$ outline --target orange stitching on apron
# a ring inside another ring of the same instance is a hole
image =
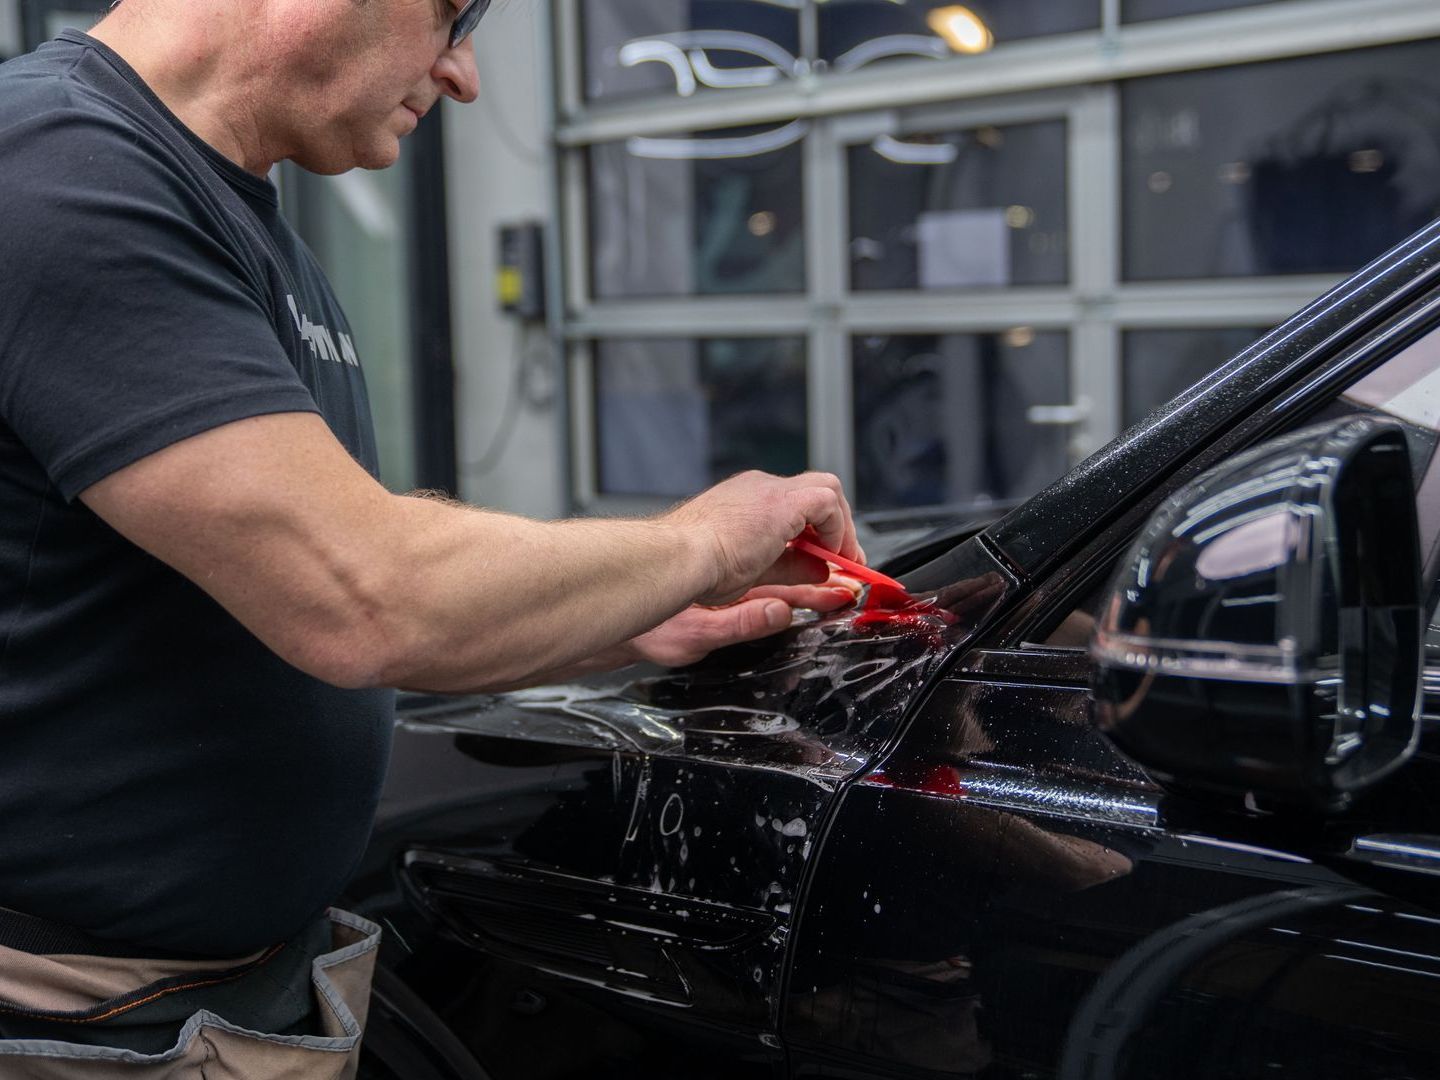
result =
[[[104,1021],[169,995],[188,990],[199,989],[238,979],[264,964],[284,947],[284,942],[271,947],[249,964],[209,979],[195,981],[166,987],[140,999],[122,1004],[99,1015],[78,1017],[62,1014],[49,1014],[0,1003],[0,1011],[35,1019],[53,1022],[84,1024]]]

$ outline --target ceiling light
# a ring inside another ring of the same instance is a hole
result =
[[[968,8],[960,5],[953,5],[934,9],[927,14],[926,21],[930,29],[945,41],[954,52],[966,54],[978,54],[989,50],[995,44],[993,35],[982,19]]]

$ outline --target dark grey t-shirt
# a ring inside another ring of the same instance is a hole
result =
[[[377,460],[363,375],[348,325],[315,260],[280,215],[274,186],[239,169],[186,130],[117,55],[84,34],[70,33],[0,68],[0,905],[132,943],[210,955],[240,955],[291,935],[335,898],[366,843],[388,755],[394,696],[388,691],[342,691],[282,662],[196,586],[121,538],[75,498],[88,486],[149,453],[227,422],[271,412],[319,412],[354,457],[374,476]]]

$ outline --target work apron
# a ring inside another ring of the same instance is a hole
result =
[[[297,938],[246,957],[228,961],[164,960],[58,953],[51,947],[24,951],[0,945],[0,1080],[347,1080],[356,1074],[380,932],[375,923],[333,908]]]

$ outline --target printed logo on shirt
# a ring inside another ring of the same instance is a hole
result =
[[[310,318],[299,311],[294,295],[287,294],[288,305],[298,331],[313,353],[318,356],[351,366],[359,367],[358,356],[350,336],[338,331],[334,336],[326,326],[313,323]],[[336,345],[335,336],[339,337],[339,349]]]

